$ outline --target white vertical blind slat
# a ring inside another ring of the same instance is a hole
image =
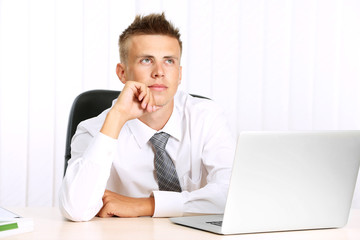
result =
[[[337,54],[337,50],[339,47],[336,40],[337,34],[341,34],[336,27],[337,20],[337,6],[336,1],[331,1],[319,0],[317,10],[317,34],[315,58],[315,73],[313,88],[314,88],[313,97],[313,128],[318,130],[325,129],[336,129],[337,125],[337,106],[336,108],[337,100],[336,77],[339,66],[336,65]]]
[[[83,66],[84,90],[95,89],[106,89],[108,84],[109,72],[108,73],[109,57],[109,49],[108,45],[109,29],[108,19],[109,11],[107,1],[88,0],[83,2],[84,3],[83,10],[84,14],[83,19],[83,58],[84,64]]]
[[[212,73],[213,65],[212,59],[213,55],[213,1],[199,0],[201,1],[190,1],[189,4],[189,28],[188,26],[189,33],[187,41],[188,41],[188,49],[189,55],[187,60],[188,64],[188,69],[187,84],[189,92],[211,97],[212,97],[212,87],[211,82],[213,81],[213,77]],[[198,54],[191,54],[195,52]]]
[[[62,0],[64,1],[56,1],[55,24],[56,31],[55,40],[55,59],[56,63],[55,70],[56,79],[55,86],[55,132],[54,173],[53,185],[54,183],[53,200],[55,206],[58,202],[58,193],[62,181],[64,166],[65,140],[68,118],[71,106],[74,99],[83,90],[82,83],[84,77],[83,72],[83,6],[82,1]]]
[[[0,58],[1,70],[0,109],[1,113],[0,130],[1,135],[0,170],[0,204],[10,206],[23,206],[26,204],[28,155],[28,90],[29,70],[28,47],[28,2],[25,0],[21,1],[1,1],[0,20],[1,26],[1,54]]]
[[[290,80],[289,119],[289,129],[294,130],[312,130],[312,116],[313,92],[314,68],[316,28],[316,1],[310,0],[301,2],[297,1],[293,1],[292,12],[291,50]]]
[[[292,8],[291,1],[279,1],[266,2],[265,19],[265,34],[264,38],[265,42],[264,51],[264,66],[263,89],[263,130],[288,130],[288,125],[289,115],[288,111],[289,105],[289,88],[290,66],[290,39],[291,33],[290,29]]]
[[[212,94],[213,98],[223,109],[228,119],[237,119],[237,107],[236,103],[238,98],[237,92],[238,86],[239,46],[239,32],[237,27],[240,20],[239,17],[240,5],[238,0],[224,2],[216,1],[215,0],[213,8],[217,10],[213,12],[213,44],[212,49],[213,53],[212,60],[212,82],[203,82],[203,84],[211,84],[213,90]],[[237,128],[235,120],[234,122],[233,120],[231,128],[235,129]],[[224,98],[224,93],[228,97]]]
[[[145,15],[153,13],[158,13],[162,12],[163,8],[162,7],[162,0],[153,0],[150,2],[147,0],[136,0],[135,2],[136,10],[136,14]]]
[[[31,2],[29,13],[29,68],[29,75],[30,79],[29,88],[29,137],[28,142],[29,146],[28,183],[27,195],[28,193],[27,206],[52,206],[53,196],[53,182],[48,179],[53,179],[54,134],[54,107],[55,101],[54,94],[55,76],[54,72],[55,68],[55,19],[54,15],[55,1],[48,1],[36,0]],[[44,10],[39,12],[39,9]]]
[[[239,29],[239,50],[237,58],[239,59],[239,81],[237,90],[238,100],[236,105],[238,112],[236,123],[238,132],[245,130],[262,130],[262,103],[263,93],[262,88],[264,72],[264,45],[265,23],[264,19],[265,9],[265,5],[264,1],[257,1],[256,4],[251,1],[241,1],[239,18],[240,16]]]
[[[344,1],[342,11],[343,12],[342,29],[343,37],[341,42],[339,58],[339,65],[340,71],[338,82],[339,80],[339,113],[338,111],[339,118],[338,127],[341,129],[360,129],[360,96],[359,92],[360,86],[360,48],[359,44],[360,40],[360,28],[355,28],[353,24],[356,23],[360,23],[360,16],[359,12],[360,6],[360,1],[354,0],[350,0],[348,1]]]

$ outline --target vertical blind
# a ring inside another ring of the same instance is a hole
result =
[[[117,42],[119,34],[131,23],[135,15],[164,11],[168,19],[180,28],[184,47],[182,56],[183,78],[180,88],[191,93],[208,96],[222,106],[235,135],[244,130],[327,130],[360,129],[360,1],[354,0],[189,0],[140,0],[134,1],[104,0],[0,0],[0,206],[56,206],[63,173],[66,125],[72,101],[79,93],[91,89],[122,89],[121,85],[115,74],[115,66],[119,60]],[[360,207],[360,182],[355,195],[353,207]]]

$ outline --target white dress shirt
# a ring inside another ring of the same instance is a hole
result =
[[[167,132],[170,136],[166,146],[166,150],[174,162],[182,189],[181,193],[177,192],[159,191],[154,166],[154,152],[149,140],[157,132],[137,119],[128,121],[123,127],[117,140],[99,133],[109,109],[94,118],[89,119],[80,123],[72,140],[71,149],[71,156],[60,192],[60,209],[65,217],[74,221],[87,221],[94,217],[99,211],[103,204],[102,199],[105,189],[127,196],[139,198],[154,196],[155,202],[155,211],[153,217],[161,217],[180,216],[186,213],[220,213],[224,211],[235,148],[235,140],[229,129],[223,113],[213,101],[193,97],[186,93],[178,91],[175,97],[173,113],[163,129],[158,132]]]

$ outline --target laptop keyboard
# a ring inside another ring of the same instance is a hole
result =
[[[209,221],[211,222],[206,222],[206,223],[218,226],[222,227],[220,226],[222,226],[222,222],[224,221]]]

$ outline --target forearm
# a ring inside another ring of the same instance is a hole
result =
[[[147,198],[141,198],[139,202],[139,213],[136,215],[141,216],[153,216],[155,208],[155,202],[154,197],[151,197]]]
[[[117,139],[119,135],[122,128],[126,122],[127,120],[126,115],[121,113],[118,111],[114,109],[111,109],[108,113],[105,120],[100,132],[114,139]]]

